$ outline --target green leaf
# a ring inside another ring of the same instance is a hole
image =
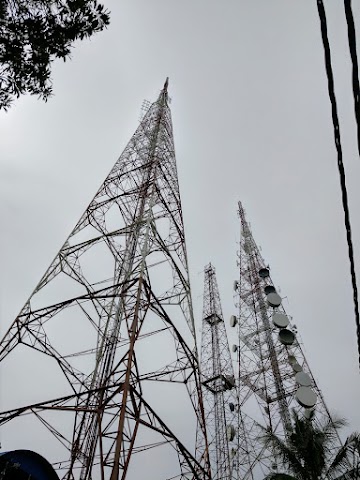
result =
[[[8,110],[14,98],[27,93],[38,96],[46,101],[52,93],[51,64],[57,58],[61,58],[65,61],[70,56],[72,44],[77,40],[81,40],[103,30],[109,23],[110,19],[109,14],[97,0],[53,0],[49,2],[40,2],[35,0],[0,0],[0,60],[1,70],[0,109]]]

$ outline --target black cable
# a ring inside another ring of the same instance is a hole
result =
[[[328,40],[326,14],[322,0],[317,0],[317,4],[321,28],[322,39],[324,51],[325,63],[328,85],[328,90],[332,111],[332,116],[334,131],[334,137],[337,153],[337,161],[339,173],[342,198],[342,204],[344,212],[344,218],[346,231],[346,235],[348,247],[348,253],[350,264],[350,269],[353,294],[354,308],[356,325],[359,360],[360,367],[360,321],[359,310],[358,293],[355,269],[354,255],[351,231],[350,216],[349,211],[345,171],[342,158],[342,152],[340,131],[336,99],[334,88],[334,79],[332,69],[330,47]]]
[[[354,102],[355,116],[357,124],[357,130],[358,150],[360,156],[360,90],[359,83],[358,64],[356,48],[356,37],[354,21],[351,4],[351,0],[344,0],[344,7],[347,25],[348,35],[348,39],[350,54],[352,62],[352,79]]]

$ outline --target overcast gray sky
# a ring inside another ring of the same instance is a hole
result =
[[[70,62],[54,64],[54,97],[46,104],[32,98],[21,98],[9,113],[0,113],[0,215],[3,231],[0,242],[1,331],[11,323],[114,163],[137,126],[143,99],[154,100],[169,75],[178,168],[197,322],[201,324],[203,268],[210,260],[216,267],[225,317],[234,313],[232,283],[237,276],[236,254],[239,226],[236,211],[238,198],[243,202],[256,239],[272,269],[272,276],[285,299],[284,305],[298,327],[312,372],[322,390],[330,410],[348,418],[352,429],[360,430],[360,380],[357,356],[355,328],[341,200],[320,32],[315,0],[229,0],[225,1],[191,0],[106,0],[105,4],[111,11],[111,26],[92,40],[77,44]],[[351,73],[342,1],[329,0],[324,3],[327,10],[349,193],[356,259],[358,265],[360,232],[359,209],[360,160],[357,153],[351,82]],[[360,4],[353,2],[358,36],[360,31]]]

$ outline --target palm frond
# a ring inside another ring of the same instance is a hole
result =
[[[271,473],[263,480],[304,480],[315,479],[340,480],[360,480],[360,433],[351,434],[334,456],[334,447],[338,442],[338,430],[347,424],[346,420],[340,417],[325,423],[317,421],[313,410],[309,417],[301,416],[293,409],[291,426],[288,427],[286,440],[265,429],[262,439],[273,450],[274,454],[279,456],[283,464],[285,470],[291,473]]]
[[[296,454],[285,442],[272,432],[266,431],[262,437],[262,441],[266,444],[271,444],[275,452],[277,452],[282,459],[282,460],[297,477],[295,478],[302,479],[306,479],[306,472],[301,463],[298,459]]]
[[[329,441],[331,440],[338,435],[338,430],[348,425],[348,422],[343,418],[336,418],[331,420],[330,420],[323,425],[322,425],[321,429],[324,434]]]
[[[356,467],[346,472],[335,478],[333,479],[336,480],[358,480],[360,476],[360,468],[358,467]]]
[[[314,416],[313,411],[309,418],[301,417],[295,412],[293,412],[293,429],[288,439],[288,443],[291,449],[296,455],[306,472],[311,475],[311,478],[318,478],[324,469],[326,456],[325,454],[326,446],[326,439],[322,430],[321,427],[316,425],[313,420]]]
[[[327,470],[326,475],[330,480],[340,478],[357,478],[355,477],[338,476],[339,474],[344,475],[350,472],[351,465],[350,458],[352,454],[353,456],[355,450],[360,447],[360,435],[355,432],[349,436],[346,440],[343,445],[338,451],[334,459]],[[347,470],[344,472],[345,468]]]

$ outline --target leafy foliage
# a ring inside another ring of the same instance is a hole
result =
[[[338,480],[358,479],[360,470],[359,458],[360,448],[360,434],[354,433],[349,436],[339,450],[334,452],[334,446],[338,437],[338,430],[346,424],[345,420],[337,419],[321,425],[316,423],[313,411],[309,418],[299,417],[297,413],[293,411],[293,419],[286,442],[271,432],[266,432],[262,440],[272,445],[274,452],[281,460],[287,473],[274,473],[266,477],[269,480],[319,480],[323,479]]]
[[[78,39],[82,40],[104,29],[109,23],[109,14],[97,0],[0,0],[0,109],[8,109],[14,98],[26,93],[37,95],[46,101],[52,93],[51,71],[50,66],[52,61],[56,58],[61,58],[65,61],[70,56],[72,44]]]

